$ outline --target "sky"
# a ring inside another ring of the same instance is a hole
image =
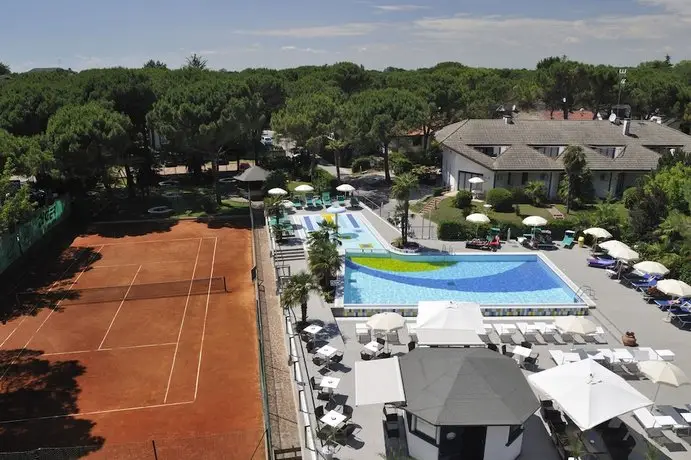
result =
[[[0,17],[0,61],[9,64],[15,73],[39,67],[87,68],[120,66],[140,67],[149,59],[161,60],[171,68],[179,68],[190,54],[197,53],[206,58],[211,68],[237,70],[249,67],[281,68],[351,61],[372,69],[429,67],[443,61],[457,61],[470,66],[534,68],[537,61],[547,56],[564,55],[578,61],[626,66],[671,55],[673,63],[691,57],[691,0],[303,0],[117,0],[24,0],[5,2]]]

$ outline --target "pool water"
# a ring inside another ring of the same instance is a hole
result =
[[[537,256],[529,255],[483,255],[427,256],[416,259],[428,262],[420,265],[423,270],[415,271],[415,262],[403,261],[406,266],[405,271],[393,271],[383,268],[381,263],[366,263],[368,259],[346,258],[345,270],[344,304],[416,305],[419,301],[438,300],[469,301],[487,305],[520,305],[572,304],[583,302],[566,283],[563,279]]]
[[[380,250],[384,249],[382,245],[369,229],[362,221],[360,217],[352,213],[346,213],[335,215],[325,213],[320,215],[304,215],[300,217],[300,223],[307,233],[320,229],[318,224],[324,220],[337,220],[338,226],[339,239],[341,242],[341,248],[348,250]]]

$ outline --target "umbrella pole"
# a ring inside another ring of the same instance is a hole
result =
[[[657,386],[657,387],[653,400],[653,405],[657,404],[656,403],[656,401],[660,388],[661,384],[659,382]]]

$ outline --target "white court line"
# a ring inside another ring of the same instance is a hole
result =
[[[196,271],[198,263],[199,256],[202,244],[203,239],[200,239],[199,244],[192,275],[190,282],[187,296],[180,325],[171,367],[164,398],[164,403],[166,403],[169,392],[176,360],[177,354],[179,347],[180,340],[184,325],[186,313],[187,311]]]
[[[12,361],[5,369],[0,377],[1,382],[9,370],[22,355],[30,343],[38,333],[57,308],[62,300],[67,296],[66,292],[62,299],[56,303],[56,305],[49,313],[43,321],[32,335],[18,354]],[[81,270],[79,274],[75,279],[67,290],[71,290],[85,272],[88,267],[88,265],[83,269]],[[103,246],[101,246],[94,255],[99,253],[103,248]],[[93,255],[89,258],[89,259],[93,259]]]
[[[125,302],[133,284],[142,266],[140,265],[137,271],[132,279],[130,284],[118,308],[115,313],[105,334],[98,348],[101,349],[118,315],[118,314]]]
[[[146,262],[141,264],[137,263],[127,264],[102,265],[100,265],[91,267],[92,269],[111,268],[128,267],[142,265],[165,264],[169,263],[171,264],[175,263],[182,264],[190,261],[188,260],[164,260],[160,261],[156,261]]]
[[[33,421],[55,419],[71,417],[84,417],[86,416],[104,414],[147,409],[159,408],[171,406],[176,406],[190,404],[194,403],[194,401],[185,401],[183,402],[179,402],[163,404],[157,404],[146,406],[138,406],[123,408],[98,411],[82,412],[48,416],[28,418],[0,421],[0,425]]]
[[[0,344],[0,349],[6,342],[18,329],[24,323],[28,317],[32,316],[37,307],[35,305],[27,315],[23,315],[22,319],[19,323],[13,330]],[[79,259],[82,254],[80,254],[79,257],[75,257],[72,261],[66,268],[60,276],[60,277],[64,276],[67,272],[75,263]],[[52,283],[46,292],[50,292],[54,290],[62,280],[58,279]],[[79,250],[83,252],[85,248],[79,248]],[[22,280],[26,277],[23,275]],[[16,293],[16,285],[15,287],[15,295]]]
[[[197,396],[202,359],[204,342],[207,319],[209,306],[211,285],[211,281],[213,277],[217,245],[217,236],[214,243],[214,249],[209,283],[208,287],[206,304],[205,311],[202,334],[201,339],[199,356],[197,373],[195,387],[195,391],[193,400],[196,400]]]
[[[193,238],[189,238],[169,239],[153,240],[133,241],[118,242],[108,243],[104,243],[103,246],[112,246],[132,244],[153,243],[166,243],[184,241],[196,241],[200,239],[211,239],[216,237],[197,237]]]
[[[40,356],[55,356],[59,355],[80,354],[100,352],[111,351],[129,350],[130,349],[147,348],[160,347],[176,345],[176,342],[169,342],[167,343],[163,343],[149,344],[120,347],[103,348],[99,349],[89,350],[70,351],[60,352],[48,353],[44,353]]]

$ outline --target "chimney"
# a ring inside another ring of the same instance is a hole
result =
[[[505,124],[513,124],[513,117],[510,115],[503,115],[503,120]]]
[[[622,131],[624,136],[629,136],[630,134],[630,124],[631,124],[630,120],[624,120],[623,123],[623,127]]]

